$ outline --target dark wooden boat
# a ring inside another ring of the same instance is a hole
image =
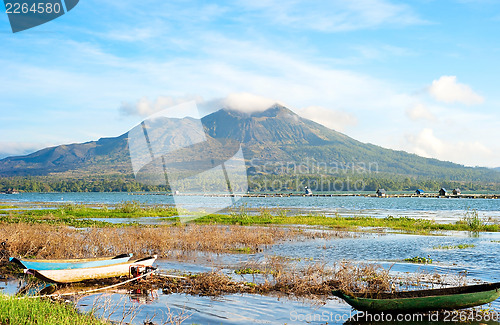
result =
[[[439,289],[433,289],[399,292],[395,293],[359,294],[345,293],[339,290],[333,291],[332,294],[344,300],[355,309],[363,311],[394,313],[416,312],[420,312],[442,310],[453,310],[473,307],[485,304],[494,301],[500,297],[500,282],[496,283]]]

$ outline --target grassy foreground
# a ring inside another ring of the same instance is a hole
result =
[[[92,316],[79,313],[74,307],[41,299],[17,299],[14,297],[5,296],[0,294],[0,325],[35,324],[58,325],[72,324],[73,325],[101,325],[108,324]]]

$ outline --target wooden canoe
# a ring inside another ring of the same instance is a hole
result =
[[[122,254],[112,257],[107,257],[84,259],[54,259],[56,260],[28,259],[16,258],[12,257],[8,260],[26,269],[41,270],[56,270],[69,269],[86,268],[102,266],[127,262],[134,254]]]
[[[89,268],[88,268],[57,270],[35,270],[31,269],[25,270],[25,273],[31,274],[40,279],[47,282],[58,283],[70,283],[93,279],[99,279],[129,275],[130,267],[137,266],[152,266],[157,257],[155,254],[154,256],[123,263]]]
[[[442,310],[453,310],[473,307],[485,304],[494,301],[500,297],[500,282],[496,283],[449,288],[409,291],[394,293],[380,293],[369,296],[364,295],[348,294],[338,290],[331,293],[344,300],[355,309],[363,311],[394,313],[416,312],[420,312]]]

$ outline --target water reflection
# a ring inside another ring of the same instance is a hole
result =
[[[276,245],[256,254],[210,254],[206,253],[180,254],[179,258],[159,259],[155,265],[164,273],[172,274],[174,269],[179,274],[208,272],[214,270],[221,270],[238,281],[247,281],[258,282],[267,280],[261,275],[248,275],[240,276],[233,273],[233,269],[250,261],[264,261],[267,256],[280,256],[288,258],[292,264],[301,267],[311,263],[323,263],[330,267],[343,260],[376,263],[396,274],[405,275],[419,273],[453,275],[466,270],[469,281],[476,279],[480,281],[500,282],[500,233],[481,233],[479,237],[469,237],[467,233],[456,232],[449,236],[433,236],[407,235],[394,233],[380,234],[363,234],[360,238],[318,239],[299,242],[288,242]],[[189,316],[185,323],[212,324],[303,324],[306,317],[311,318],[313,324],[324,324],[327,317],[329,324],[343,323],[352,316],[351,307],[344,302],[332,297],[319,300],[295,299],[289,296],[242,294],[231,294],[216,298],[195,296],[178,293],[166,294],[160,290],[135,291],[118,290],[111,293],[91,295],[80,299],[76,304],[81,311],[89,311],[97,305],[107,301],[108,306],[119,305],[114,315],[107,315],[101,310],[102,315],[118,321],[128,312],[135,313],[132,324],[143,324],[144,320],[150,319],[159,324],[164,320]],[[433,260],[432,264],[415,264],[403,262],[405,258],[416,256],[430,256]],[[0,284],[6,294],[14,294],[20,286],[19,281],[7,281]],[[475,245],[465,249],[436,249],[437,246],[456,245],[460,244]],[[491,308],[500,311],[500,299],[492,303]],[[351,319],[350,324],[357,324]]]

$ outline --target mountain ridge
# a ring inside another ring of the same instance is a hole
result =
[[[376,172],[391,175],[439,178],[456,181],[500,182],[500,171],[481,167],[468,167],[458,164],[420,156],[406,152],[388,149],[372,144],[360,142],[344,134],[302,117],[282,105],[275,105],[264,111],[248,113],[230,109],[221,109],[200,119],[208,139],[228,139],[240,142],[247,162],[247,166],[263,170],[262,166],[273,167],[272,173],[280,172],[286,174],[294,170],[283,170],[284,165],[296,165],[313,164],[329,166],[360,166],[364,163],[375,163],[377,167]],[[8,157],[0,160],[0,176],[86,175],[113,174],[131,175],[133,173],[128,146],[128,132],[116,137],[102,138],[96,141],[56,146],[42,149],[30,154],[22,156]],[[175,136],[174,132],[165,136]]]

